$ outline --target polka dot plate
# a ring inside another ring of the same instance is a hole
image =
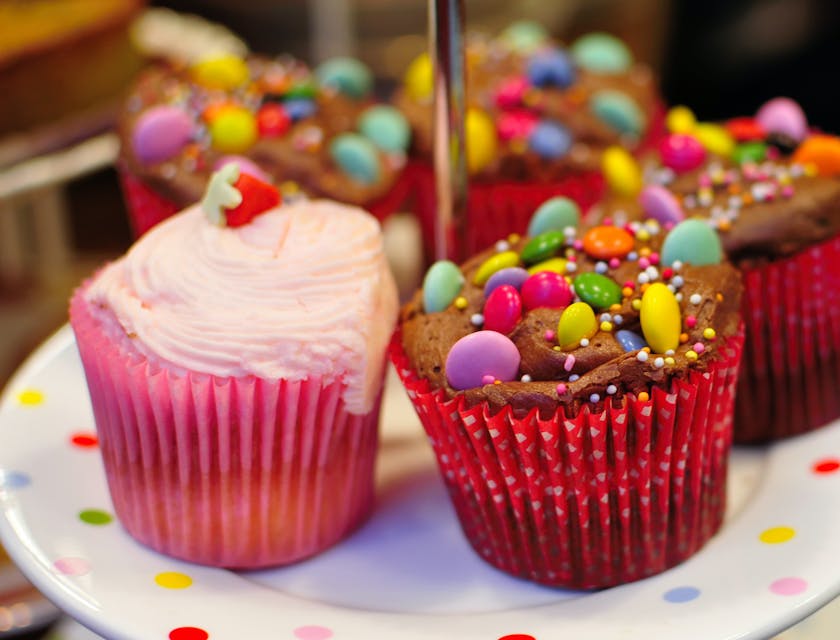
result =
[[[631,638],[732,639],[765,638],[799,621],[840,593],[840,572],[836,568],[840,539],[840,423],[772,447],[734,451],[730,486],[730,504],[724,528],[699,554],[674,569],[644,581],[594,593],[552,590],[508,577],[480,561],[463,538],[415,416],[397,383],[389,386],[384,414],[379,506],[371,521],[346,541],[314,559],[284,569],[239,573],[187,564],[154,553],[134,542],[114,519],[98,451],[86,387],[70,329],[63,328],[34,354],[8,385],[0,402],[0,535],[9,552],[36,585],[68,613],[104,637],[149,640],[354,640],[399,639],[520,640]]]

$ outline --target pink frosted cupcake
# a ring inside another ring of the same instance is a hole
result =
[[[359,209],[325,201],[306,201],[279,207],[277,191],[230,165],[213,176],[204,200],[152,229],[118,261],[108,265],[77,290],[70,304],[70,317],[88,382],[109,487],[119,521],[134,538],[157,551],[186,560],[223,567],[254,568],[289,563],[317,553],[340,540],[362,522],[372,507],[374,455],[386,348],[397,314],[396,290],[385,259],[377,220]]]

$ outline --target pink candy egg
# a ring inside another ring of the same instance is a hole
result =
[[[524,95],[529,85],[526,77],[521,76],[504,80],[498,88],[495,96],[495,100],[498,107],[502,109],[514,109],[522,104]]]
[[[514,286],[505,284],[495,288],[487,299],[483,310],[484,320],[484,329],[508,335],[516,326],[522,317],[522,301],[518,291]]]
[[[663,224],[671,223],[675,224],[683,220],[685,216],[683,209],[676,197],[667,189],[659,185],[648,185],[642,191],[639,197],[639,201],[646,214]]]
[[[784,97],[779,97],[766,102],[758,111],[755,119],[767,132],[787,135],[795,141],[800,142],[807,137],[808,133],[807,119],[800,105],[792,99]]]
[[[663,165],[679,173],[688,172],[700,166],[706,160],[706,150],[698,140],[692,136],[684,134],[670,134],[660,143],[659,152]]]
[[[554,272],[545,271],[534,274],[523,283],[521,290],[522,302],[527,310],[543,307],[552,308],[563,308],[569,305],[574,297],[570,287],[564,276]]]
[[[500,138],[505,141],[515,139],[527,140],[539,121],[537,116],[530,112],[523,110],[515,110],[500,114],[497,119],[497,130]]]
[[[451,387],[457,390],[479,387],[487,384],[490,379],[504,382],[514,380],[517,376],[521,357],[515,344],[507,337],[497,332],[484,330],[465,335],[453,345],[447,357],[445,365],[446,376]]]

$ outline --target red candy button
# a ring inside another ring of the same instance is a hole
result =
[[[261,137],[278,137],[284,134],[291,127],[291,119],[287,112],[281,105],[273,103],[269,103],[262,106],[257,113],[257,126]]]
[[[766,138],[766,133],[762,126],[753,118],[749,117],[740,117],[729,120],[724,126],[730,134],[737,142],[758,141],[762,141]]]

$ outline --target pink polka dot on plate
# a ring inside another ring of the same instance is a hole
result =
[[[333,631],[325,627],[314,625],[308,625],[306,626],[298,627],[293,632],[294,636],[299,640],[327,640],[333,637]]]
[[[808,585],[804,579],[795,577],[789,577],[776,580],[770,586],[770,591],[778,595],[782,595],[787,596],[800,594],[806,590]]]
[[[56,570],[65,575],[76,576],[84,575],[90,572],[90,564],[86,559],[77,557],[65,557],[57,559],[54,563],[54,566]]]

